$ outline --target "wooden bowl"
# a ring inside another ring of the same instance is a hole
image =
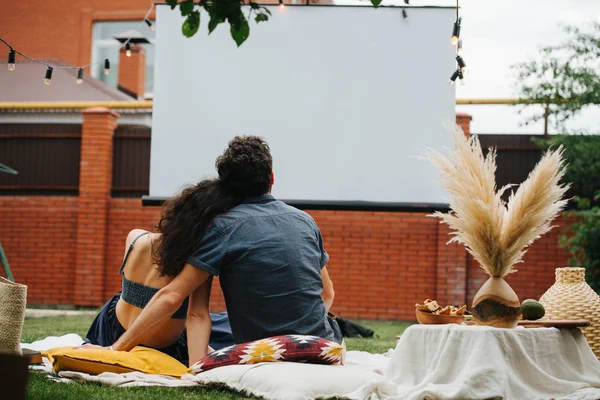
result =
[[[438,315],[426,312],[415,310],[417,319],[420,324],[460,324],[464,322],[464,315]]]

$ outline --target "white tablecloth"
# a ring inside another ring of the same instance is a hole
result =
[[[581,399],[600,399],[600,363],[591,350],[584,337],[578,329],[560,330],[553,328],[517,329],[502,329],[476,326],[454,325],[413,325],[406,330],[392,355],[390,363],[385,371],[385,382],[395,384],[397,391],[396,399],[554,399],[558,398]]]

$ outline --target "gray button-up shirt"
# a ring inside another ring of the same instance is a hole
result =
[[[324,249],[320,230],[311,216],[278,200],[269,194],[248,199],[214,220],[205,233],[197,250],[186,262],[219,277],[235,341],[243,343],[277,335],[294,334],[312,335],[342,343],[342,337],[338,325],[326,315],[326,308],[321,296],[323,288],[321,269],[327,264],[329,256]]]

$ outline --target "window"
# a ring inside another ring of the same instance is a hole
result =
[[[122,44],[114,38],[120,34],[128,30],[135,30],[141,33],[151,44],[142,45],[146,52],[146,74],[145,97],[150,99],[153,93],[154,65],[154,47],[155,33],[145,24],[138,21],[108,21],[104,22],[95,22],[93,26],[92,43],[92,62],[91,73],[92,77],[100,80],[112,87],[117,88],[118,78],[119,50]],[[110,58],[111,68],[111,72],[108,76],[104,74],[104,68],[103,59]]]

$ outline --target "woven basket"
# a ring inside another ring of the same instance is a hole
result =
[[[591,326],[581,329],[596,356],[600,359],[600,297],[585,281],[585,268],[556,268],[556,281],[554,285],[547,290],[539,300],[546,310],[546,315],[544,318],[555,320],[579,320],[583,319],[590,320]]]
[[[27,292],[27,286],[12,282],[0,276],[0,353],[17,354],[21,354],[20,342],[25,313]]]

